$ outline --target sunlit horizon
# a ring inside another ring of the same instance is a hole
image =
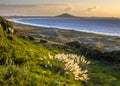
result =
[[[42,1],[36,0],[25,0],[27,1],[21,0],[19,1],[15,0],[1,0],[0,3],[0,15],[3,16],[54,16],[66,13],[76,16],[83,17],[119,17],[120,19],[120,4],[119,6],[120,1],[118,0],[90,0],[92,1],[88,0],[84,0],[78,1],[80,0],[60,0],[62,1],[52,0],[51,1],[47,0]]]

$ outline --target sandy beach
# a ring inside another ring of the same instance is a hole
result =
[[[120,37],[114,36],[103,35],[91,33],[78,31],[72,30],[68,30],[55,28],[45,27],[41,27],[29,25],[17,23],[13,23],[15,27],[16,31],[17,29],[17,34],[21,36],[31,36],[38,40],[42,38],[43,39],[56,43],[64,43],[74,41],[78,41],[87,45],[90,46],[104,50],[109,51],[113,51],[120,50]]]

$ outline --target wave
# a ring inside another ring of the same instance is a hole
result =
[[[23,22],[23,21],[21,21],[22,19],[36,19],[36,18],[18,18],[18,19],[9,19],[11,21],[15,23],[20,23],[20,24],[30,25],[30,26],[45,27],[45,28],[56,28],[57,29],[75,30],[75,31],[86,32],[86,33],[94,33],[94,34],[99,34],[99,35],[106,35],[106,36],[117,36],[117,37],[120,37],[120,35],[119,34],[114,34],[114,33],[95,32],[95,31],[89,31],[89,30],[79,30],[74,28],[63,28],[63,27],[59,27],[59,26],[49,26],[49,25],[43,25],[43,24],[33,24],[33,23],[27,23],[27,22]],[[43,18],[40,18],[40,19],[43,19]],[[37,19],[39,19],[37,18]],[[44,19],[45,19],[45,18]]]

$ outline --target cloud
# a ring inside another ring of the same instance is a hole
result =
[[[69,12],[73,10],[73,7],[68,7],[64,9],[65,12]]]
[[[40,6],[59,6],[57,7],[62,6],[69,6],[69,4],[38,4],[34,5],[36,4],[30,5],[21,5],[9,4],[0,4],[0,7],[27,7]]]
[[[69,6],[69,4],[39,4],[42,6]]]
[[[100,7],[97,6],[92,6],[94,7],[87,8],[87,11],[94,11]]]
[[[66,12],[70,12],[74,10],[74,6],[73,5],[69,3],[68,5],[67,3],[67,5],[64,9],[63,11]]]
[[[68,12],[72,10],[73,9],[71,5],[69,4],[46,4],[32,5],[12,5],[8,4],[7,6],[7,4],[1,5],[0,3],[0,15],[55,15],[63,12],[64,11]]]

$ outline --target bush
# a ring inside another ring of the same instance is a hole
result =
[[[9,34],[9,30],[11,33],[11,31],[15,32],[14,31],[12,23],[0,16],[0,23],[3,29],[4,30],[8,32]]]
[[[44,39],[40,39],[40,43],[47,43],[48,41]]]
[[[31,36],[28,36],[29,40],[35,40],[35,38]]]
[[[13,39],[14,38],[10,35],[8,35],[7,38],[12,41]]]
[[[120,63],[120,51],[113,51],[109,52],[105,52],[103,58],[108,61],[115,62],[116,62]]]
[[[87,72],[88,74],[87,65],[88,64],[91,62],[85,60],[85,57],[83,56],[79,56],[72,54],[58,54],[54,56],[54,57],[50,55],[49,56],[49,62],[48,60],[49,67],[50,65],[53,69],[57,69],[53,67],[58,67],[56,68],[60,70],[58,71],[62,71],[62,73],[69,75],[67,76],[73,75],[75,80],[85,81],[89,80],[88,76]]]

